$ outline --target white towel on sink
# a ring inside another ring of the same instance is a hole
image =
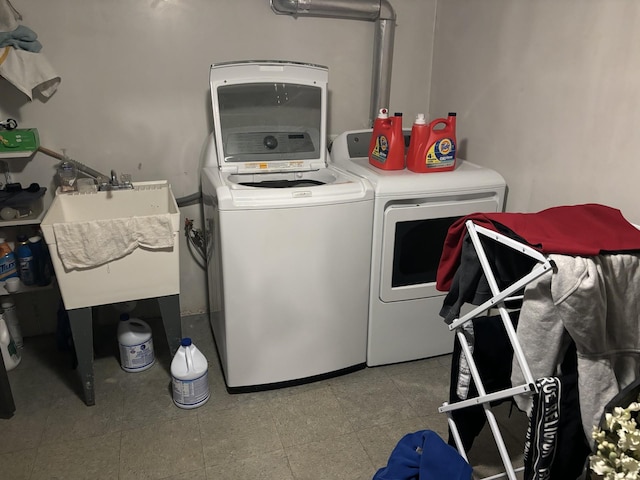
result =
[[[155,215],[121,218],[117,219],[62,223],[54,223],[53,226],[58,252],[64,267],[69,270],[95,267],[123,257],[140,247],[148,249],[172,249],[174,245],[174,234],[170,214]]]

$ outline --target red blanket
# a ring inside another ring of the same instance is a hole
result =
[[[604,253],[640,251],[640,231],[627,221],[619,210],[599,204],[586,204],[582,205],[553,207],[536,213],[478,213],[469,215],[459,219],[449,229],[445,242],[437,273],[436,288],[441,291],[448,291],[455,273],[459,265],[463,240],[466,232],[465,221],[471,220],[478,225],[504,233],[511,232],[534,248],[546,254],[552,253],[579,256],[594,256]]]

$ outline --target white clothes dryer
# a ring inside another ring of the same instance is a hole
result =
[[[446,293],[437,291],[435,287],[436,273],[448,227],[459,217],[476,212],[502,212],[506,185],[503,177],[494,171],[460,159],[455,170],[447,172],[415,173],[408,170],[390,171],[378,169],[368,163],[368,149],[372,130],[344,132],[334,140],[331,152],[332,163],[369,181],[375,190],[367,360],[369,366],[388,364],[435,356],[452,352],[454,336],[447,328],[439,314]],[[410,139],[405,135],[405,145]]]
[[[228,390],[234,392],[267,389],[314,380],[366,367],[367,313],[373,207],[373,189],[366,180],[328,164],[326,145],[326,109],[328,73],[326,67],[288,62],[262,61],[211,65],[210,76],[214,129],[204,153],[202,179],[211,324]]]

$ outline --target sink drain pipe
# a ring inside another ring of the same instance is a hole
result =
[[[369,117],[369,126],[372,126],[380,108],[388,108],[389,104],[396,14],[390,3],[386,0],[270,0],[272,10],[277,14],[297,16],[309,16],[374,21],[375,25],[371,90],[372,90]]]

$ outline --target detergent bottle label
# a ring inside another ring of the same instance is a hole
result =
[[[389,146],[387,137],[384,135],[379,135],[376,139],[375,145],[371,153],[371,157],[380,162],[384,163],[387,159],[389,151]]]
[[[455,144],[450,138],[442,138],[431,145],[427,152],[425,161],[428,168],[444,168],[453,166],[455,161]]]

